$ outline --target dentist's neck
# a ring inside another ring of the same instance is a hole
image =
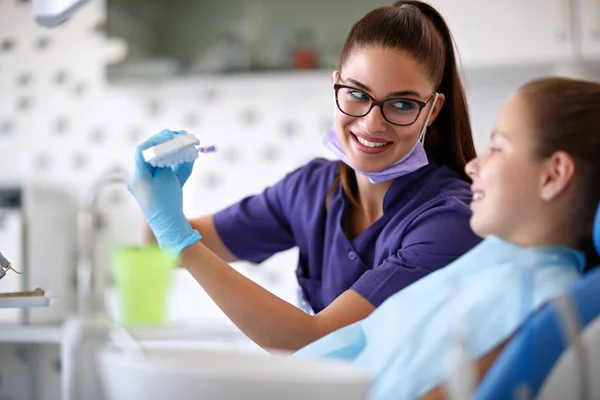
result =
[[[374,222],[383,215],[383,199],[388,189],[392,184],[394,180],[390,180],[379,183],[372,183],[363,174],[356,173],[356,177],[358,190],[358,198],[362,206],[360,211],[370,224]]]

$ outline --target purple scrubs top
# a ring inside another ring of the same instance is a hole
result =
[[[390,296],[430,273],[447,265],[481,241],[469,227],[471,194],[468,184],[449,168],[432,163],[412,173],[396,179],[384,197],[383,216],[352,240],[347,239],[344,229],[350,202],[338,183],[333,192],[328,213],[326,209],[326,198],[329,189],[339,172],[339,161],[316,159],[290,173],[283,179],[260,194],[248,197],[214,215],[216,230],[227,248],[239,259],[259,263],[276,253],[298,246],[299,258],[296,274],[305,299],[315,313],[320,312],[345,291],[352,289],[377,307]]]

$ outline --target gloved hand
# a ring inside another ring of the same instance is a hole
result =
[[[156,168],[147,163],[142,156],[142,151],[148,148],[165,142],[175,137],[178,133],[168,130],[164,130],[139,145],[136,149],[133,172],[128,184],[128,189],[140,206],[148,224],[155,236],[160,247],[164,251],[170,251],[178,254],[186,247],[200,240],[201,236],[198,231],[193,229],[183,213],[183,198],[182,189],[183,185],[191,173],[193,165],[182,165],[172,168]]]
[[[171,168],[178,180],[180,185],[182,189],[187,180],[190,176],[192,172],[193,168],[193,162],[188,162],[184,163],[178,164]],[[164,130],[156,136],[163,134],[168,135],[169,139],[178,135],[185,134],[188,132],[184,131],[178,131],[172,132],[168,130]]]

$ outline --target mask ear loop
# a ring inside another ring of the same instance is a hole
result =
[[[419,141],[424,144],[424,140],[430,118],[439,96],[439,93],[436,92],[430,109],[427,116],[426,120],[419,137]]]

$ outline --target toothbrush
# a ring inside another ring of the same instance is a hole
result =
[[[200,142],[193,134],[183,134],[177,136],[170,140],[142,151],[143,159],[154,167],[168,167],[187,162],[191,162],[198,158],[198,153],[210,153],[218,151],[217,146],[213,145],[202,147],[199,146]]]

